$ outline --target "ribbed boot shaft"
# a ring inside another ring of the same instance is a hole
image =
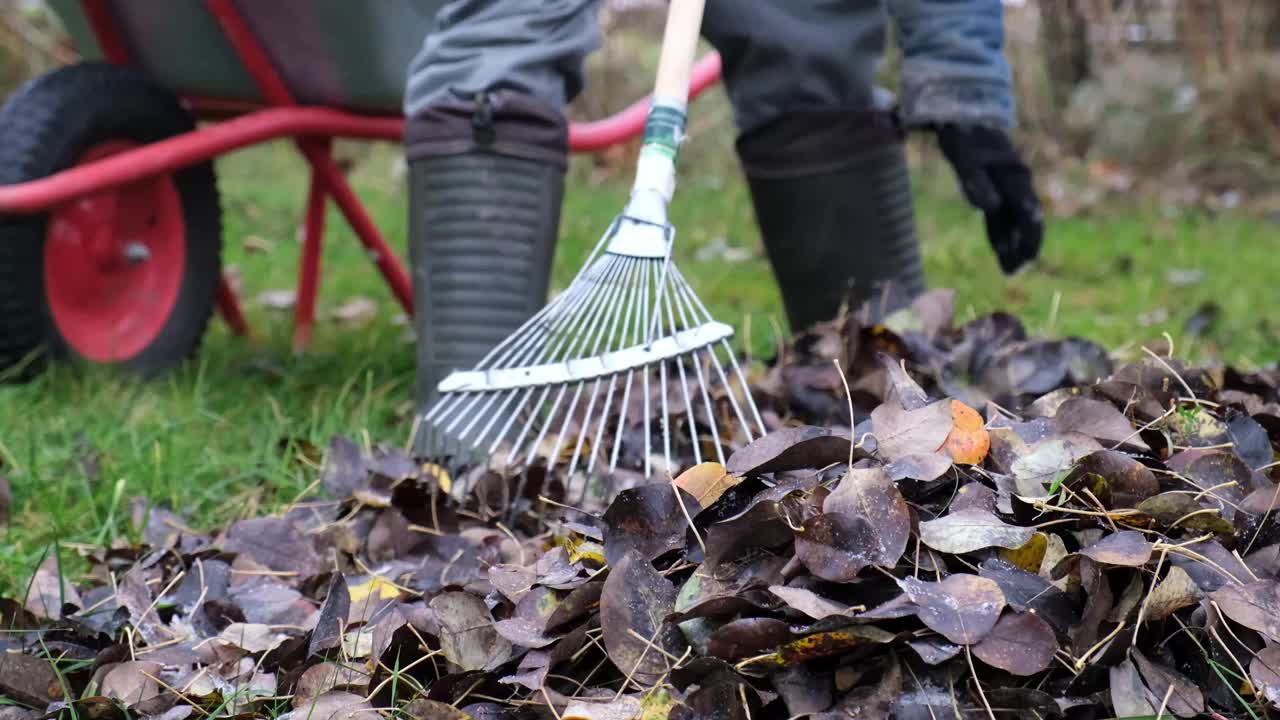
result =
[[[903,145],[895,143],[868,147],[837,170],[784,177],[748,177],[758,223],[793,330],[801,330],[815,323],[834,318],[847,297],[854,311],[866,300],[880,297],[886,283],[892,284],[891,296],[900,302],[924,291],[925,283],[917,237],[911,185]]]
[[[419,159],[410,164],[411,243],[418,336],[418,394],[420,411],[433,399],[435,386],[450,370],[469,369],[545,304],[563,193],[563,171],[554,165],[482,152]]]

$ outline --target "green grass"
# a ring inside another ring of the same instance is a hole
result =
[[[55,369],[29,384],[0,387],[0,462],[13,487],[12,519],[0,532],[0,594],[17,594],[51,543],[100,543],[131,536],[131,499],[171,504],[198,527],[272,509],[297,498],[315,480],[315,468],[299,458],[291,439],[324,447],[333,432],[402,444],[410,432],[414,356],[400,312],[338,213],[330,211],[317,334],[308,352],[291,353],[289,313],[257,306],[253,300],[263,290],[293,287],[299,249],[297,227],[305,194],[305,169],[285,144],[234,155],[218,163],[226,213],[226,260],[244,275],[246,306],[258,335],[250,342],[233,337],[215,320],[197,361],[162,379],[145,384],[101,370]],[[1243,216],[1168,215],[1143,206],[1114,209],[1102,216],[1051,222],[1042,266],[1014,279],[1002,278],[987,247],[980,220],[958,199],[949,170],[929,154],[920,173],[919,222],[930,283],[957,288],[960,320],[999,308],[1016,313],[1036,332],[1085,336],[1135,354],[1140,344],[1169,332],[1183,358],[1222,360],[1245,367],[1274,361],[1280,334],[1273,312],[1280,298],[1274,279],[1275,226]],[[758,241],[744,185],[729,161],[725,137],[714,137],[712,152],[691,156],[672,210],[677,230],[677,262],[718,317],[737,326],[761,358],[775,345],[780,303]],[[591,181],[591,169],[579,162],[566,201],[554,283],[562,288],[625,199],[627,175]],[[353,179],[385,235],[403,252],[405,230],[403,180],[395,173],[393,149],[369,149]],[[365,326],[347,326],[328,319],[328,312],[359,294],[375,300],[380,313]],[[1203,338],[1187,338],[1182,323],[1206,301],[1221,306],[1220,319]],[[717,240],[750,253],[746,260],[699,259],[697,250]],[[1169,270],[1200,269],[1200,282],[1181,288],[1169,282]],[[262,240],[270,251],[248,252]]]

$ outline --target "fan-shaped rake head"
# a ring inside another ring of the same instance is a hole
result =
[[[473,370],[453,372],[438,385],[439,396],[420,421],[432,447],[470,450],[507,468],[545,463],[547,473],[561,466],[568,483],[580,482],[576,494],[584,498],[592,474],[606,465],[610,474],[620,466],[652,476],[660,462],[663,473],[675,473],[680,457],[723,462],[733,448],[765,434],[764,425],[729,341],[733,328],[715,321],[669,257],[674,230],[669,226],[634,232],[619,228],[637,222],[624,216],[613,222],[582,270],[567,289],[490,352]]]

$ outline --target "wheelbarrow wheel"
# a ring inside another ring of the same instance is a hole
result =
[[[195,353],[213,310],[220,280],[221,210],[212,163],[207,162],[165,175],[151,177],[76,200],[42,215],[0,217],[0,369],[22,377],[56,359],[120,366],[148,376],[170,369]],[[34,79],[13,93],[0,109],[0,183],[13,184],[44,178],[64,169],[194,130],[194,119],[174,94],[133,70],[99,63],[68,66]]]

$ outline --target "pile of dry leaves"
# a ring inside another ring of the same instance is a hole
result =
[[[194,532],[170,511],[139,506],[136,519],[145,542],[92,553],[89,576],[62,583],[53,559],[36,573],[24,602],[0,601],[0,693],[17,704],[0,710],[3,720],[72,713],[80,718],[271,716],[318,720],[398,714],[408,718],[693,719],[1024,717],[1266,717],[1280,705],[1280,489],[1273,476],[1280,439],[1280,374],[1189,368],[1158,354],[1119,368],[1088,341],[1030,339],[1014,318],[996,314],[954,328],[946,294],[934,293],[878,324],[852,317],[798,336],[756,388],[773,431],[720,464],[693,465],[672,481],[627,486],[596,509],[569,507],[558,479],[489,475],[480,488],[519,495],[514,518],[477,493],[461,506],[446,498],[454,479],[395,450],[333,439],[320,476],[329,498],[298,504],[280,516],[241,520],[213,535]]]

